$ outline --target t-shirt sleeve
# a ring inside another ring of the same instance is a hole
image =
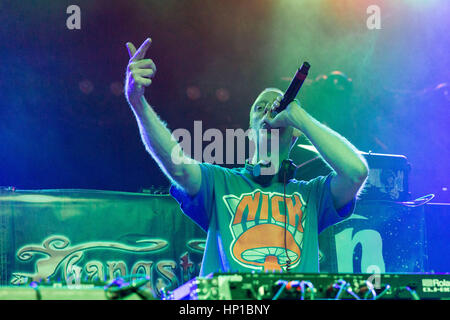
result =
[[[170,193],[180,205],[181,210],[199,226],[205,231],[207,232],[212,212],[212,208],[214,192],[214,178],[213,165],[203,163],[199,164],[201,171],[201,186],[197,194],[193,196],[190,195],[183,189],[174,184],[170,188]]]
[[[315,194],[317,202],[318,233],[320,233],[328,227],[337,223],[349,217],[354,211],[356,203],[356,197],[349,202],[344,206],[338,210],[335,208],[331,191],[331,181],[334,175],[332,172],[326,176],[320,176],[308,182],[311,187],[311,191]]]

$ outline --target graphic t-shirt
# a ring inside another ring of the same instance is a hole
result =
[[[178,201],[183,212],[207,233],[205,251],[199,276],[204,276],[214,272],[246,272],[272,270],[284,271],[289,266],[289,272],[319,272],[318,234],[326,228],[346,218],[354,211],[355,199],[338,211],[334,207],[330,187],[333,172],[326,176],[320,176],[307,182],[293,179],[288,181],[285,188],[283,182],[276,181],[265,187],[254,181],[245,168],[228,169],[217,165],[201,163],[202,180],[199,192],[193,197],[173,184],[169,193]]]

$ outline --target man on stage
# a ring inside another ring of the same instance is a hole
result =
[[[250,128],[253,133],[250,137],[255,151],[244,167],[231,169],[208,163],[200,163],[188,158],[170,132],[144,97],[144,89],[151,84],[157,68],[153,61],[144,57],[152,41],[148,39],[136,50],[132,43],[127,43],[130,59],[127,69],[125,94],[137,121],[143,142],[146,148],[172,183],[170,193],[180,204],[182,211],[207,232],[207,240],[200,275],[204,276],[212,272],[288,271],[293,272],[318,272],[318,234],[327,227],[348,217],[354,210],[356,196],[367,178],[368,170],[366,162],[351,143],[310,116],[295,100],[284,110],[276,112],[283,94],[279,89],[268,88],[260,93],[250,109]],[[291,149],[300,134],[304,134],[311,142],[324,160],[333,170],[329,175],[318,177],[309,181],[296,181],[292,175],[292,165],[287,160]],[[263,174],[263,169],[274,168],[272,175]],[[276,146],[271,142],[276,135]],[[174,153],[178,161],[173,161]]]

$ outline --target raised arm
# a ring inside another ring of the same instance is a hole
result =
[[[201,184],[201,171],[199,165],[193,160],[187,157],[164,123],[149,104],[144,96],[145,87],[149,87],[156,72],[156,67],[152,59],[143,59],[152,41],[149,37],[137,50],[133,44],[129,42],[126,44],[130,58],[126,73],[125,88],[125,96],[134,114],[137,121],[141,137],[146,149],[155,160],[166,175],[171,181],[181,187],[190,195],[194,195],[199,191]]]

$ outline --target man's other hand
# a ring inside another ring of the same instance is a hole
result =
[[[126,44],[130,58],[127,68],[125,86],[125,94],[128,101],[132,105],[136,102],[143,96],[145,87],[149,87],[152,82],[151,78],[153,78],[156,72],[156,67],[152,59],[144,59],[146,53],[152,41],[148,37],[137,50],[131,42],[127,42]]]

